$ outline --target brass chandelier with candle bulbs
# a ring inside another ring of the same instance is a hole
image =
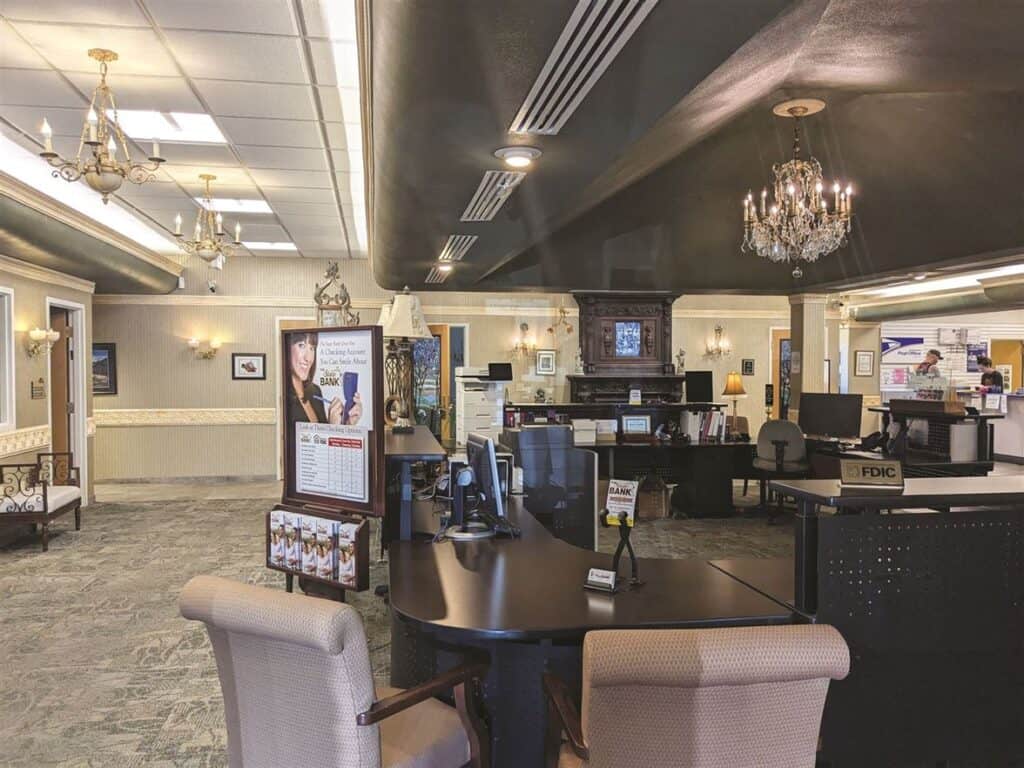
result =
[[[88,50],[88,55],[100,63],[100,82],[93,92],[75,159],[66,160],[53,151],[52,129],[44,117],[41,131],[44,139],[44,151],[39,154],[54,167],[53,175],[72,182],[82,179],[94,190],[100,194],[104,203],[108,203],[108,196],[119,189],[125,179],[137,184],[142,184],[153,179],[164,160],[160,155],[159,143],[154,140],[148,165],[132,161],[128,143],[118,122],[116,105],[113,94],[106,81],[108,63],[119,59],[116,52],[105,49],[96,48]]]
[[[200,174],[199,178],[206,184],[202,203],[195,220],[192,239],[185,239],[182,232],[182,218],[179,212],[175,218],[175,235],[183,249],[191,255],[197,256],[204,261],[213,269],[222,269],[227,258],[233,254],[235,247],[241,245],[241,223],[235,223],[233,241],[228,240],[224,230],[223,213],[214,211],[211,183],[217,178],[213,174]]]
[[[801,261],[812,262],[844,245],[851,226],[853,188],[848,184],[844,187],[837,179],[827,192],[820,163],[812,157],[807,160],[800,158],[800,119],[825,109],[825,103],[816,99],[796,99],[776,105],[772,111],[777,115],[794,119],[793,160],[773,166],[774,181],[771,188],[771,200],[768,188],[762,189],[759,202],[749,191],[743,202],[744,235],[742,245],[742,251],[754,250],[761,257],[777,262],[794,264],[793,277],[802,277]]]

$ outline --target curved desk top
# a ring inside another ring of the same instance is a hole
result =
[[[612,556],[578,548],[553,537],[513,496],[509,503],[509,517],[523,530],[521,539],[492,539],[479,542],[392,542],[389,549],[390,601],[392,608],[406,620],[480,639],[538,639],[579,637],[591,630],[619,628],[687,628],[736,625],[791,623],[792,611],[699,559],[639,559],[639,575],[645,584],[613,595],[583,589],[582,585],[589,567],[609,568]],[[619,572],[628,572],[628,562],[623,562]]]

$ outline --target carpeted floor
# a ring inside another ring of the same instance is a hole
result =
[[[210,500],[107,503],[86,508],[81,532],[74,532],[71,516],[54,524],[49,553],[43,554],[27,527],[0,540],[0,764],[7,766],[100,766],[104,768],[140,766],[221,766],[226,764],[222,703],[213,657],[203,628],[178,617],[176,596],[193,574],[212,574],[283,589],[284,576],[263,567],[262,514],[269,506],[268,500]],[[790,525],[767,527],[762,519],[653,521],[637,527],[634,542],[639,555],[659,557],[774,557],[792,553]],[[389,629],[386,603],[369,591],[349,596],[365,621],[375,676],[384,683],[388,675]],[[371,563],[371,586],[385,582],[387,566]],[[617,533],[604,531],[601,549],[613,549]]]

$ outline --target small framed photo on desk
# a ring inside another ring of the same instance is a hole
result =
[[[651,435],[651,415],[622,415],[622,431],[623,435]]]

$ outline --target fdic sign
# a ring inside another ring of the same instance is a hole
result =
[[[866,486],[903,487],[904,482],[901,462],[893,460],[841,460],[841,485],[846,486]]]

